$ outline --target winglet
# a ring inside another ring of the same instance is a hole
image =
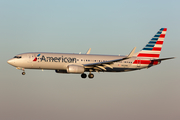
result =
[[[89,49],[86,53],[86,54],[90,54],[91,48],[89,48]]]
[[[126,57],[129,58],[131,58],[133,55],[136,49],[136,47],[134,47],[130,54]]]

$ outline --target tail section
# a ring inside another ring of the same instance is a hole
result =
[[[159,58],[162,47],[164,40],[166,34],[167,28],[161,28],[148,43],[137,55],[137,57],[142,57]]]

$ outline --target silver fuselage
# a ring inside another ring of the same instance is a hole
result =
[[[126,56],[106,55],[101,55],[85,54],[81,54],[53,53],[37,52],[39,53],[25,53],[17,55],[22,57],[20,58],[13,58],[9,60],[7,62],[18,69],[38,69],[57,70],[67,70],[67,66],[70,65],[77,65],[82,66],[86,64],[95,63],[113,60],[116,59],[120,59],[126,57]],[[129,59],[117,62],[113,62],[115,63],[111,64],[112,68],[110,68],[106,67],[106,70],[103,72],[119,72],[130,71],[145,68],[147,68],[158,64],[141,64],[141,60],[152,60],[149,58],[138,58],[135,56]],[[86,67],[85,70],[85,71],[89,71],[90,68]],[[40,55],[38,58],[37,55],[40,54]],[[93,69],[92,73],[94,71]],[[136,64],[135,62],[136,60]]]

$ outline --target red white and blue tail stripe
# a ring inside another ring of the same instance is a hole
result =
[[[150,58],[148,57],[153,58],[159,58],[162,47],[164,40],[166,34],[167,28],[161,28],[148,43],[138,54],[137,57],[145,57]]]

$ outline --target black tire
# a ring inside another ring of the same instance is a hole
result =
[[[94,74],[90,74],[87,76],[91,79],[94,78]]]
[[[88,76],[84,73],[82,74],[81,75],[82,78],[86,78]]]
[[[22,71],[22,75],[25,75],[27,73],[23,72]]]

